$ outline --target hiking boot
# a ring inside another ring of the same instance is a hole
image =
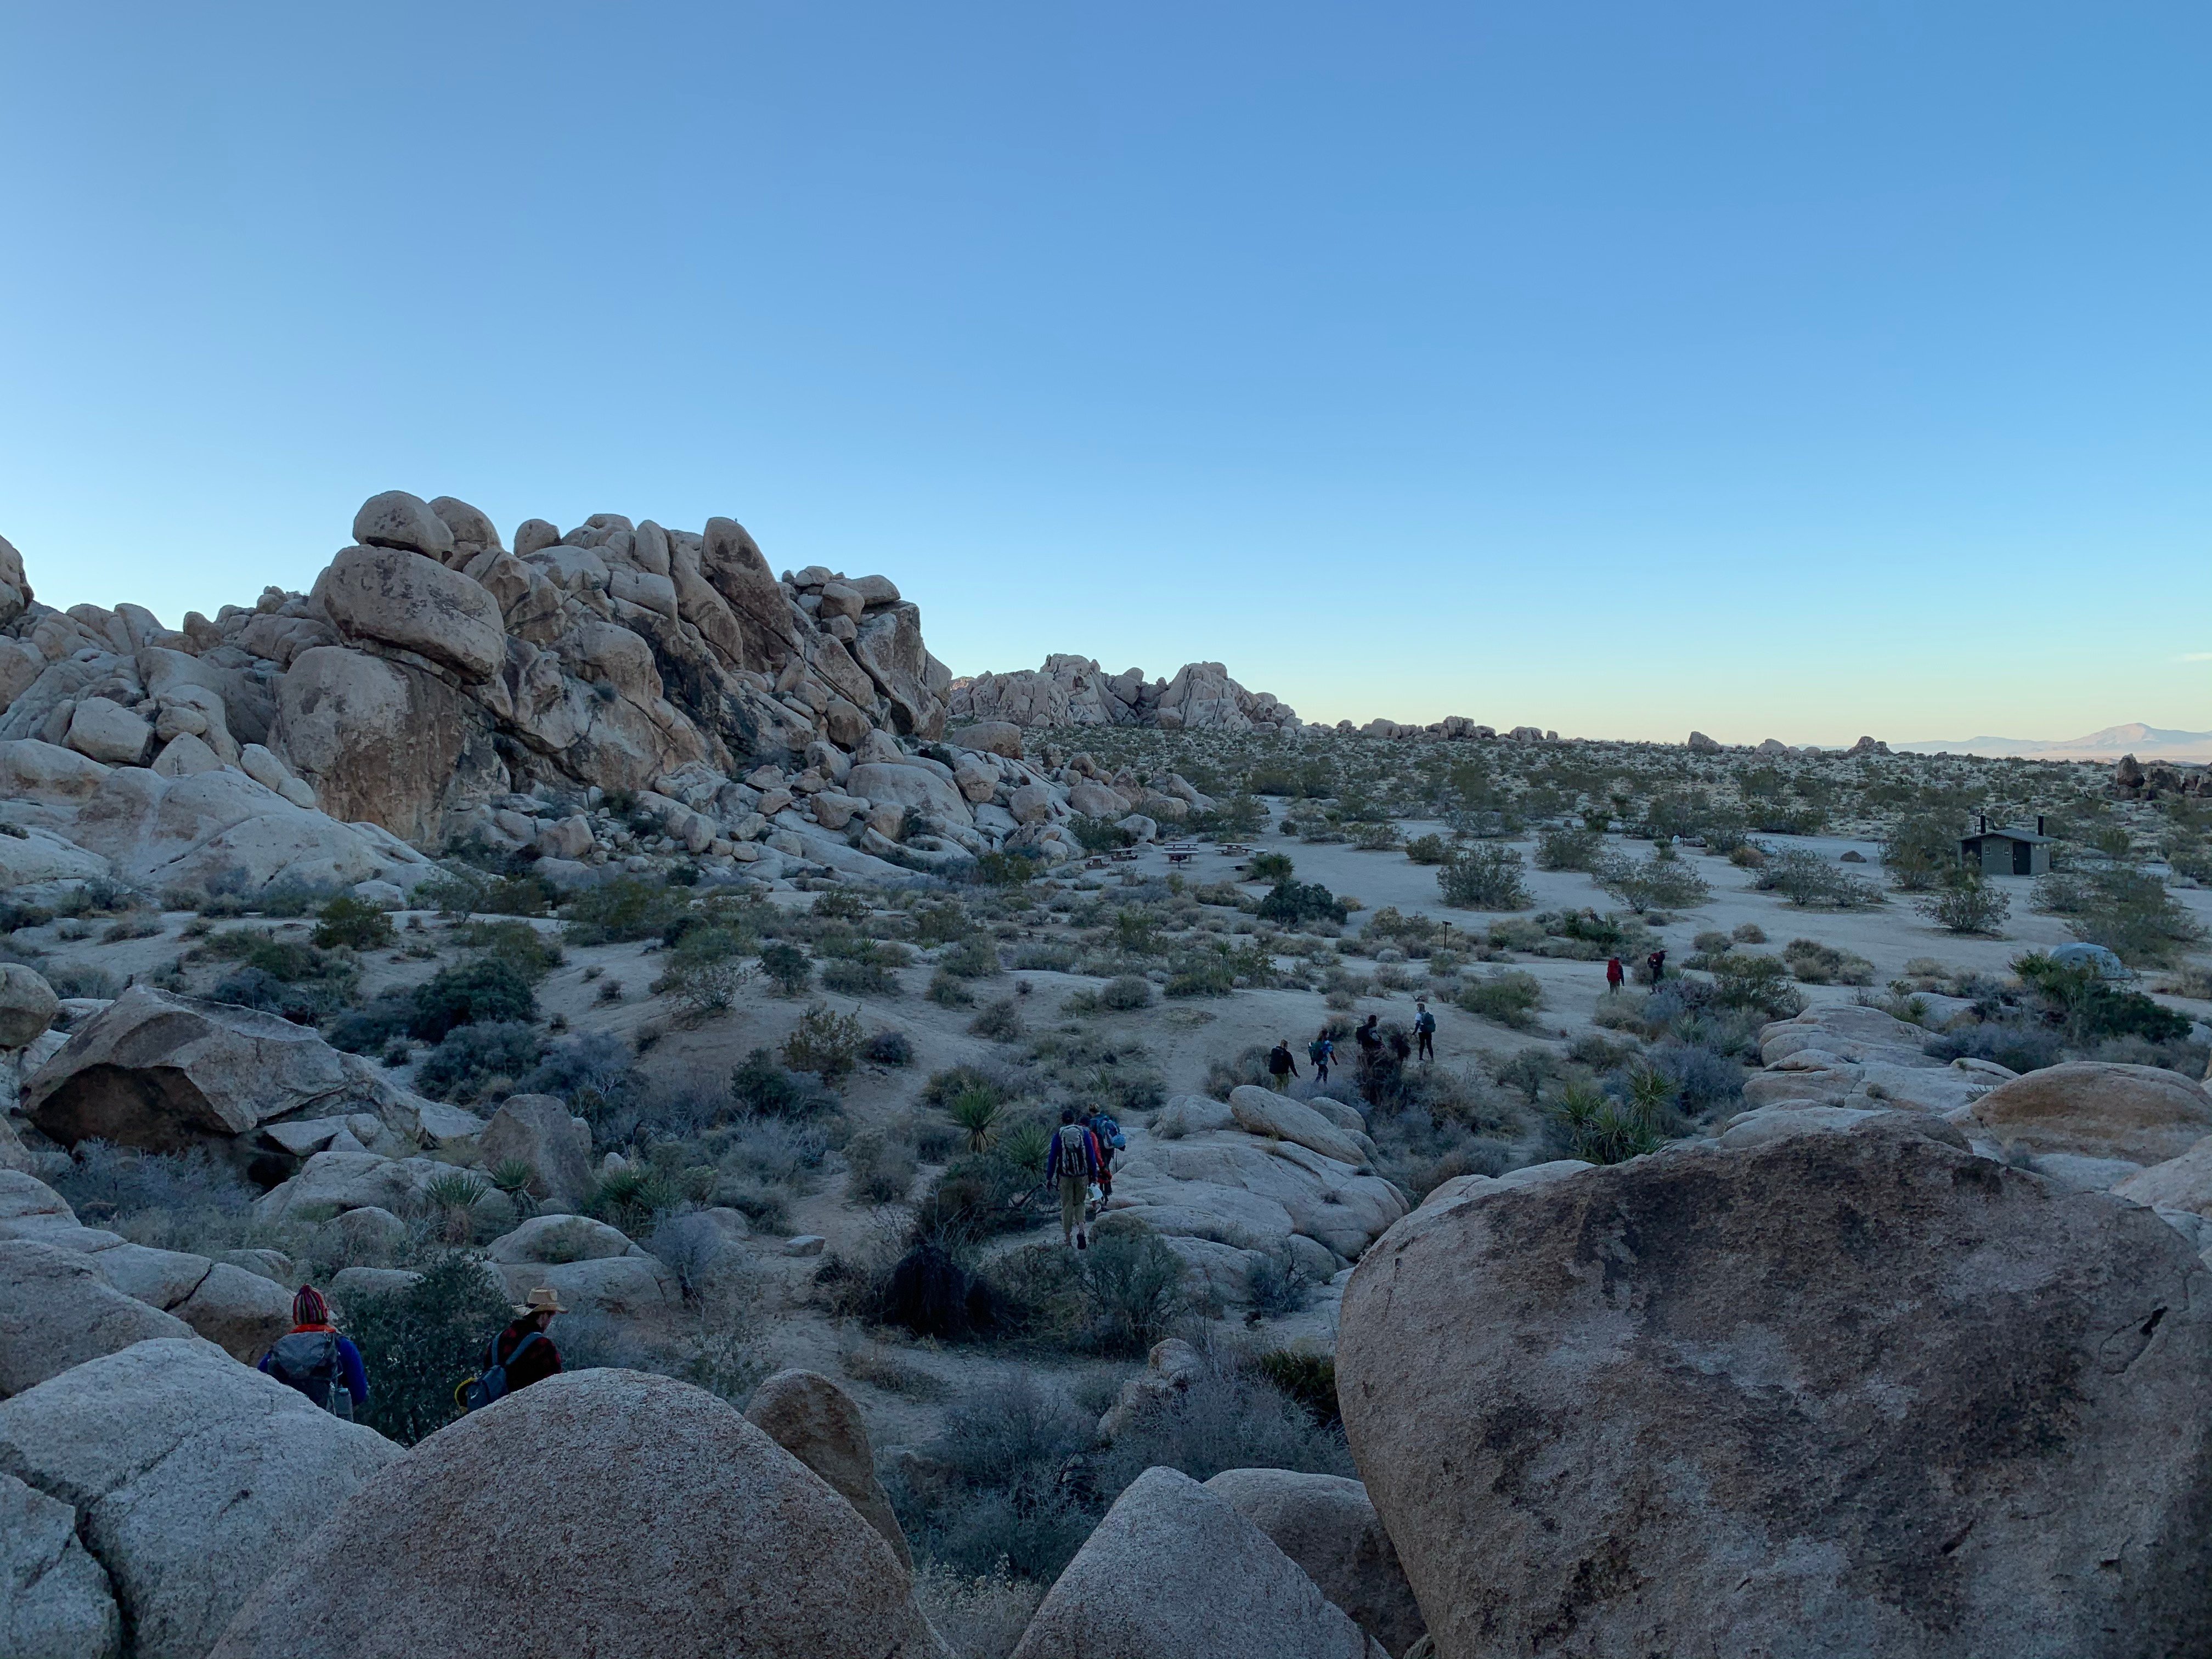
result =
[[[1075,1242],[1075,1246],[1078,1250],[1083,1250],[1087,1249],[1087,1237],[1084,1232],[1079,1231],[1076,1236]]]

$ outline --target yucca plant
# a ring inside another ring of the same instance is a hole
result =
[[[968,1152],[979,1154],[988,1150],[993,1142],[1004,1105],[994,1092],[981,1087],[971,1087],[957,1095],[947,1109],[953,1124],[964,1133]]]
[[[490,1189],[473,1175],[457,1170],[433,1177],[422,1188],[422,1202],[442,1243],[456,1245],[470,1243],[474,1238],[477,1208]]]
[[[519,1218],[526,1218],[535,1212],[538,1202],[528,1188],[538,1177],[534,1167],[526,1158],[510,1155],[488,1171],[492,1185],[509,1200]]]
[[[1001,1156],[1017,1168],[1042,1176],[1048,1158],[1050,1137],[1042,1127],[1032,1122],[1020,1123],[1000,1138],[998,1149]]]

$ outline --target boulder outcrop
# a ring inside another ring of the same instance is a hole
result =
[[[0,1399],[23,1393],[77,1365],[155,1338],[190,1339],[194,1334],[184,1322],[116,1288],[106,1279],[93,1255],[46,1242],[0,1240]]]
[[[2036,1153],[2070,1155],[2151,1165],[2180,1157],[2212,1132],[2212,1094],[2171,1070],[2083,1060],[2029,1072],[1978,1097],[1969,1115],[1972,1128]]]
[[[1370,1659],[1381,1651],[1256,1525],[1226,1498],[1174,1470],[1158,1467],[1146,1471],[1122,1493],[1045,1597],[1013,1653],[1012,1659],[1085,1659],[1094,1655],[1125,1659]]]
[[[27,1082],[22,1110],[41,1131],[65,1146],[90,1138],[159,1153],[234,1141],[282,1118],[404,1109],[410,1099],[362,1060],[332,1048],[311,1029],[256,1010],[135,986],[75,1030],[65,1045]]]
[[[1359,1480],[1352,1478],[1273,1468],[1242,1468],[1225,1471],[1205,1481],[1205,1488],[1230,1501],[1306,1574],[1321,1591],[1392,1656],[1401,1656],[1424,1634],[1425,1627],[1389,1535]]]
[[[949,714],[954,723],[1002,723],[1028,729],[1096,725],[1146,726],[1171,730],[1216,730],[1263,732],[1296,732],[1302,726],[1294,711],[1268,693],[1252,693],[1231,680],[1220,663],[1188,663],[1170,680],[1147,680],[1139,668],[1109,676],[1095,659],[1055,653],[1038,669],[959,678],[950,682]]]
[[[1746,1150],[1680,1149],[1423,1208],[1386,1236],[1354,1273],[1342,1304],[1338,1389],[1354,1453],[1443,1653],[1700,1651],[2076,1657],[2192,1650],[2212,1640],[2203,1495],[2212,1471],[2212,1279],[2188,1241],[2155,1216],[2103,1193],[2075,1193],[1929,1136],[1910,1115],[1887,1114],[1846,1128],[1790,1135]]]
[[[811,1371],[793,1369],[775,1373],[758,1386],[746,1408],[745,1417],[829,1484],[885,1540],[903,1566],[911,1571],[911,1555],[904,1534],[875,1471],[872,1445],[865,1419],[854,1401],[830,1379]]]
[[[148,1340],[79,1365],[0,1404],[0,1471],[75,1511],[75,1531],[111,1583],[135,1659],[202,1659],[251,1593],[331,1515],[343,1513],[360,1483],[400,1456],[400,1449],[368,1428],[339,1420],[293,1391],[198,1340]]]
[[[809,1659],[845,1652],[885,1659],[950,1659],[914,1599],[909,1577],[883,1539],[817,1476],[720,1399],[667,1378],[609,1368],[567,1374],[537,1383],[441,1431],[356,1491],[268,1581],[215,1645],[210,1659],[468,1659],[490,1650],[568,1659],[624,1652],[684,1659],[740,1651],[765,1659]]]

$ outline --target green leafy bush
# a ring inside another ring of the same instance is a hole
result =
[[[313,945],[323,949],[343,947],[362,950],[388,946],[397,939],[389,916],[382,908],[365,900],[349,895],[332,899],[321,908],[313,935]]]
[[[1470,982],[1460,993],[1456,1002],[1463,1010],[1519,1030],[1534,1026],[1533,1012],[1542,1006],[1541,985],[1533,975],[1518,970],[1502,970]]]
[[[2010,897],[1973,872],[1955,868],[1932,891],[1925,893],[1916,903],[1917,909],[1937,926],[1953,933],[1997,937],[2009,915]]]
[[[474,1102],[501,1079],[510,1085],[525,1076],[538,1060],[544,1045],[529,1025],[514,1022],[488,1022],[457,1026],[447,1033],[422,1064],[416,1078],[418,1091],[434,1099],[460,1103]]]
[[[766,947],[760,952],[759,967],[781,996],[797,996],[812,987],[813,968],[804,951],[793,944],[779,941]]]
[[[1099,1003],[1105,1008],[1119,1012],[1133,1011],[1150,1006],[1153,1000],[1152,987],[1145,979],[1135,975],[1122,975],[1109,981],[1098,994]]]
[[[1409,861],[1418,865],[1437,866],[1447,863],[1450,855],[1450,844],[1442,836],[1431,832],[1415,838],[1407,844],[1406,850]]]
[[[1926,892],[1943,886],[1948,875],[1960,869],[1960,842],[1964,831],[1964,822],[1955,815],[1920,815],[1901,818],[1893,825],[1883,845],[1881,862],[1895,887],[1903,891]],[[1953,931],[1978,932],[1980,928],[1964,928]]]
[[[2108,948],[2132,967],[2167,967],[2178,961],[2185,947],[2203,940],[2206,931],[2170,893],[2162,878],[2130,866],[2116,865],[2079,872],[2057,872],[2039,880],[2035,890],[2035,908],[2067,916],[2069,931],[2077,939]]]
[[[337,1310],[342,1328],[360,1349],[372,1393],[358,1419],[401,1444],[412,1445],[459,1416],[453,1395],[457,1383],[478,1373],[484,1346],[510,1317],[507,1295],[494,1275],[473,1256],[455,1253],[434,1261],[413,1285],[392,1291],[349,1294]]]
[[[817,1115],[835,1107],[835,1098],[811,1078],[798,1075],[777,1064],[765,1047],[751,1048],[744,1061],[733,1070],[729,1085],[730,1097],[739,1113],[749,1117],[796,1119]]]
[[[538,1017],[534,996],[528,981],[507,961],[496,957],[488,957],[441,970],[414,991],[409,1034],[422,1041],[437,1042],[458,1025],[485,1022],[530,1022]]]
[[[1639,915],[1650,910],[1691,908],[1710,901],[1711,887],[1695,870],[1682,860],[1656,856],[1640,862],[1616,855],[1598,859],[1592,872],[1599,887]]]
[[[856,1015],[839,1013],[818,1003],[803,1013],[781,1048],[782,1059],[793,1070],[814,1073],[826,1084],[832,1084],[852,1072],[866,1039],[866,1029]]]
[[[1603,848],[1603,836],[1599,830],[1582,826],[1561,826],[1544,829],[1538,835],[1534,861],[1538,869],[1548,871],[1594,871]]]
[[[1493,842],[1463,848],[1438,871],[1438,882],[1444,903],[1454,908],[1500,911],[1526,908],[1532,902],[1524,878],[1525,865],[1518,850]]]
[[[680,890],[624,876],[577,892],[562,909],[568,942],[580,947],[655,938],[689,908],[690,898]]]
[[[1279,881],[1259,902],[1257,914],[1262,918],[1292,926],[1310,920],[1325,920],[1341,924],[1349,914],[1346,908],[1327,887],[1318,884],[1303,883],[1286,878]]]

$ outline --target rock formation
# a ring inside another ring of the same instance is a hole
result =
[[[819,1478],[726,1404],[702,1390],[659,1376],[607,1368],[569,1373],[536,1384],[434,1435],[350,1496],[236,1617],[210,1659],[460,1659],[492,1650],[564,1659],[621,1653],[684,1659],[738,1652],[774,1659],[865,1653],[875,1659],[939,1659],[945,1651],[915,1601],[908,1576],[883,1538]]]
[[[948,712],[953,722],[1003,721],[1027,729],[1102,725],[1151,726],[1164,730],[1214,730],[1261,733],[1294,732],[1303,726],[1293,710],[1270,694],[1250,692],[1231,678],[1220,663],[1188,663],[1170,680],[1146,680],[1139,668],[1109,676],[1097,661],[1067,653],[1048,656],[1041,668],[956,678],[950,684]]]
[[[2153,1212],[1973,1155],[1933,1115],[1886,1114],[1843,1127],[1816,1126],[1744,1149],[1691,1148],[1426,1204],[1388,1234],[1355,1271],[1343,1304],[1338,1388],[1354,1454],[1443,1653],[1835,1652],[1912,1656],[2118,1656],[2203,1650],[2212,1640],[2203,1493],[2212,1475],[2212,1279],[2190,1242]]]
[[[918,611],[881,576],[848,580],[817,567],[778,580],[742,526],[721,518],[693,532],[601,514],[564,534],[538,520],[521,526],[511,553],[480,512],[449,497],[430,503],[394,490],[365,503],[343,547],[306,594],[277,592],[170,629],[136,605],[54,611],[33,601],[12,548],[0,563],[0,769],[17,771],[53,771],[53,779],[0,780],[0,796],[70,800],[114,846],[95,847],[68,813],[39,824],[135,881],[209,881],[231,867],[186,848],[165,863],[146,838],[183,812],[252,844],[218,848],[257,888],[276,878],[360,881],[364,864],[404,862],[386,840],[325,831],[270,867],[271,843],[314,837],[280,806],[379,826],[408,842],[440,845],[511,793],[650,790],[687,767],[728,776],[824,740],[849,750],[873,731],[928,739],[942,733],[950,675],[925,649]],[[19,865],[37,848],[7,849]]]

